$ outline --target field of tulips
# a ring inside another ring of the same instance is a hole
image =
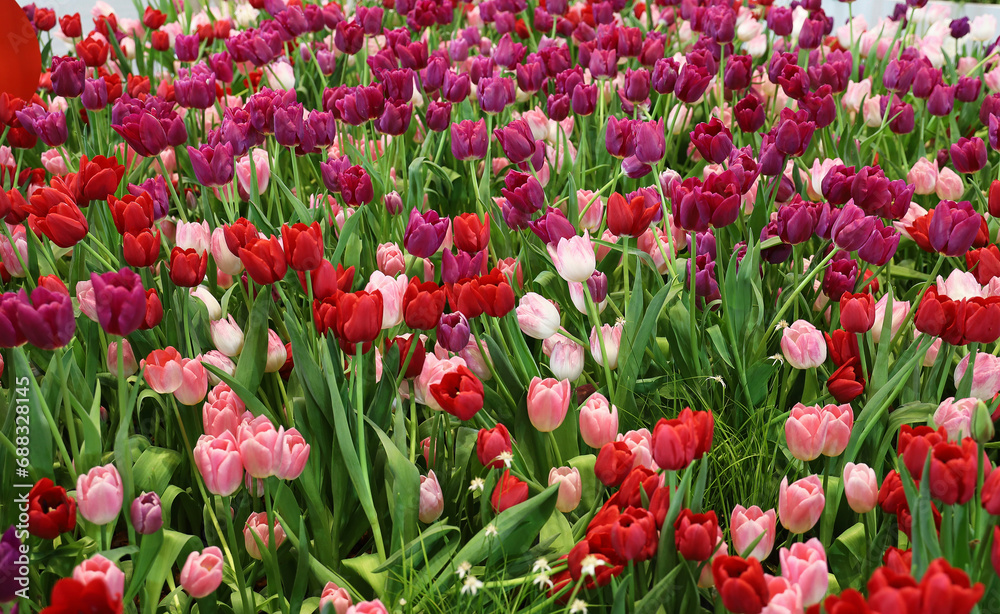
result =
[[[1000,378],[1000,41],[994,17],[952,18],[952,5],[910,0],[873,24],[858,16],[836,24],[819,1],[645,0],[355,0],[139,1],[135,20],[99,1],[88,15],[0,0],[0,612],[22,614],[271,614],[492,613],[983,614],[1000,612],[1000,444],[995,438]]]

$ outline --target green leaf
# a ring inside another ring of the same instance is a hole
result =
[[[338,236],[338,241],[333,255],[330,260],[333,265],[342,264],[341,259],[350,239],[355,232],[357,227],[363,217],[359,215],[352,215],[345,223]]]
[[[156,447],[148,447],[139,457],[134,466],[133,472],[135,485],[139,490],[158,493],[164,492],[169,485],[173,474],[183,461],[183,457],[180,452],[171,449]]]
[[[420,473],[416,466],[405,457],[383,431],[370,420],[366,420],[379,438],[385,452],[392,481],[391,488],[387,482],[387,492],[392,493],[390,498],[393,507],[392,522],[392,535],[390,552],[395,552],[415,537],[417,532],[420,494]]]
[[[674,566],[672,570],[657,582],[653,587],[640,601],[636,603],[635,614],[655,614],[662,606],[668,611],[681,611],[679,610],[667,609],[665,605],[668,601],[669,595],[678,588],[679,584],[675,583],[675,579],[679,572],[685,565],[685,562]]]
[[[651,335],[655,332],[657,320],[665,304],[670,290],[670,286],[664,285],[650,301],[632,340],[631,351],[619,352],[618,380],[616,384],[614,406],[623,407],[627,396],[632,394],[640,366],[644,361],[644,351],[649,342]],[[637,281],[637,287],[641,288],[641,284]]]
[[[271,293],[269,288],[261,288],[251,309],[246,329],[247,331],[245,342],[236,367],[235,378],[243,387],[252,392],[256,391],[262,379],[267,356],[268,336],[268,324],[271,301]]]

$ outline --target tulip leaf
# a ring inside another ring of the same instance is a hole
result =
[[[385,452],[392,481],[391,488],[387,481],[387,492],[391,493],[392,507],[392,531],[390,552],[396,552],[417,535],[420,494],[420,473],[416,466],[405,457],[382,430],[371,420],[366,418],[369,425],[379,438]]]
[[[169,485],[172,476],[183,460],[181,453],[175,450],[159,447],[148,447],[139,457],[136,461],[133,470],[135,486],[138,490],[159,493],[164,492]]]
[[[355,232],[357,227],[362,217],[358,215],[351,215],[345,222],[343,227],[338,234],[338,241],[333,254],[329,261],[335,266],[342,263],[341,259],[348,244],[350,239]]]
[[[251,309],[247,325],[245,342],[237,364],[234,378],[248,391],[255,393],[262,379],[267,358],[268,336],[268,322],[271,303],[271,294],[269,286],[260,289]]]
[[[297,217],[293,216],[285,221],[290,225],[297,221],[307,224],[314,220],[314,216],[309,214],[308,210],[298,197],[289,189],[281,178],[279,173],[274,173],[271,177],[276,182],[284,196],[292,205],[295,211]],[[317,212],[325,208],[318,207]]]
[[[279,423],[273,412],[252,392],[232,376],[211,364],[203,363],[203,365],[207,370],[229,386],[244,403],[248,409],[256,416],[261,415],[266,415],[272,422]]]
[[[167,577],[172,574],[172,569],[175,563],[182,565],[182,560],[188,553],[201,550],[203,546],[201,539],[195,536],[164,529],[162,533],[163,537],[163,543],[153,554],[153,562],[143,580],[137,582],[134,576],[126,594],[125,601],[131,601],[132,597],[138,594],[139,589],[144,589],[144,596],[141,601],[148,604],[154,604],[159,603],[163,585]],[[142,556],[142,547],[139,554]]]
[[[42,408],[46,400],[39,394],[40,390],[22,346],[11,349],[14,363],[9,375],[10,389],[15,393],[11,395],[13,402],[22,399],[21,406],[26,402],[28,407],[28,417],[32,444],[28,447],[28,460],[35,477],[45,477],[54,478],[52,433]],[[15,406],[9,411],[8,416],[16,415]],[[11,422],[17,422],[11,417]]]
[[[641,322],[635,332],[634,336],[630,336],[631,344],[628,351],[620,354],[618,368],[619,372],[613,404],[619,407],[623,407],[627,396],[632,395],[640,366],[644,361],[644,351],[656,329],[656,325],[660,314],[666,302],[671,286],[665,284],[650,300],[644,312]],[[637,282],[636,287],[641,290],[641,284]],[[630,326],[626,325],[626,332]],[[636,319],[629,322],[639,321]]]
[[[637,614],[655,614],[668,600],[669,595],[679,587],[674,581],[680,570],[684,568],[685,564],[674,565],[672,570],[657,582],[653,587],[640,601],[636,603],[634,613]]]

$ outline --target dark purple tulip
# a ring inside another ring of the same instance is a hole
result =
[[[575,68],[563,70],[555,76],[555,92],[558,94],[572,95],[577,86],[584,84],[584,73],[580,67],[576,66]]]
[[[936,87],[943,84],[942,71],[929,65],[922,65],[917,71],[912,87],[912,93],[917,98],[924,99],[928,99]]]
[[[383,202],[387,212],[391,215],[397,215],[403,211],[403,204],[401,196],[395,191],[387,193],[383,198]]]
[[[442,97],[450,102],[457,104],[465,100],[469,95],[471,91],[471,85],[470,76],[466,73],[459,74],[452,71],[447,71],[444,76],[443,84],[441,90]]]
[[[502,217],[509,228],[518,231],[527,229],[531,220],[531,215],[522,211],[512,205],[507,199],[503,198],[500,201]]]
[[[361,23],[364,33],[369,36],[375,36],[382,33],[382,24],[384,13],[382,7],[367,7],[359,5],[356,9],[356,19]]]
[[[776,217],[777,227],[777,234],[783,242],[792,245],[800,244],[811,238],[815,230],[817,218],[817,210],[804,202],[789,203],[778,208]]]
[[[496,114],[501,112],[515,100],[515,85],[513,79],[501,77],[485,77],[479,81],[477,88],[477,96],[480,108],[487,113]]]
[[[571,101],[569,96],[565,94],[550,94],[547,98],[546,108],[549,118],[555,121],[561,121],[567,118],[571,109]]]
[[[402,135],[407,132],[412,116],[412,105],[389,100],[385,103],[385,109],[382,114],[375,122],[375,128],[381,133],[396,136]]]
[[[283,106],[277,107],[274,113],[274,132],[275,140],[281,145],[285,147],[293,147],[299,143],[299,136],[302,132],[304,107],[301,103],[292,103]]]
[[[304,125],[310,132],[315,134],[316,145],[320,147],[328,147],[332,145],[336,136],[336,124],[333,114],[329,112],[315,110],[310,113],[308,118]]]
[[[680,71],[674,87],[674,95],[683,102],[690,104],[697,102],[702,96],[706,90],[713,76],[705,67],[687,63]]]
[[[191,146],[187,148],[193,169],[197,180],[202,186],[221,186],[229,184],[232,180],[234,175],[234,158],[231,145],[226,143],[212,147],[208,145],[203,145],[197,149]]]
[[[983,140],[977,137],[970,138],[962,137],[956,143],[952,144],[949,150],[952,162],[956,171],[965,174],[975,173],[983,168],[987,161],[987,153],[985,144]]]
[[[649,98],[650,90],[650,73],[645,69],[640,69],[636,70],[628,69],[625,74],[623,94],[626,99],[634,103],[641,103]]]
[[[979,117],[981,122],[984,126],[988,126],[989,122],[989,116],[992,114],[996,114],[1000,117],[1000,93],[988,94],[982,101],[979,111]]]
[[[761,256],[764,261],[773,264],[780,264],[786,261],[792,254],[793,246],[785,243],[778,243],[777,245],[761,249]],[[778,237],[777,221],[772,221],[763,227],[759,236],[759,241],[764,242],[772,238]]]
[[[446,248],[442,253],[442,262],[441,273],[443,283],[449,284],[458,282],[462,279],[469,278],[486,273],[484,268],[487,254],[485,249],[473,255],[462,250],[456,255]]]
[[[156,96],[148,96],[143,102],[123,96],[117,100],[112,108],[112,121],[111,126],[140,156],[149,157],[156,156],[169,146],[178,146],[187,140],[187,131],[183,120],[172,109],[173,105]]]
[[[982,219],[967,200],[958,202],[943,200],[934,208],[928,231],[928,237],[932,248],[947,256],[954,257],[963,255],[970,249],[981,227]]]
[[[451,123],[451,114],[452,106],[450,102],[444,101],[431,101],[428,105],[426,117],[426,123],[429,129],[435,132],[442,132],[448,129]]]
[[[336,115],[345,122],[351,125],[360,125],[369,120],[380,117],[385,107],[385,100],[381,89],[377,86],[360,86],[346,92],[343,98],[335,102]]]
[[[889,191],[889,181],[879,166],[866,166],[857,171],[850,184],[850,194],[854,204],[868,215],[876,215],[888,206],[891,201],[892,196]]]
[[[17,111],[16,115],[26,130],[36,136],[50,147],[57,147],[64,144],[69,136],[64,112],[47,112],[38,105],[32,105],[32,108],[37,107],[40,112],[36,117],[32,118],[23,111]]]
[[[607,298],[608,290],[608,279],[606,274],[600,271],[595,271],[586,282],[587,287],[590,293],[592,299],[596,304],[600,304]]]
[[[824,33],[825,25],[823,21],[807,18],[802,24],[799,35],[799,47],[802,49],[816,49],[822,44]]]
[[[139,328],[145,318],[146,308],[145,290],[140,276],[126,267],[117,272],[110,272],[99,275],[92,273],[91,275],[99,324],[109,335],[126,336]]]
[[[653,67],[657,60],[664,57],[665,45],[665,37],[654,32],[646,36],[642,43],[638,59],[640,64],[646,67]]]
[[[802,111],[795,113],[786,108],[781,111],[781,120],[775,131],[775,145],[778,151],[787,156],[797,157],[802,155],[809,145],[815,128],[815,122],[806,121],[806,113]]]
[[[216,75],[203,64],[198,64],[189,69],[181,68],[174,82],[175,99],[178,105],[185,108],[206,109],[212,106],[216,99]]]
[[[787,52],[776,52],[771,57],[767,65],[767,71],[768,77],[772,82],[777,83],[778,78],[787,65],[796,65],[797,61],[797,55]]]
[[[678,78],[679,64],[672,58],[661,58],[655,62],[651,79],[652,88],[658,93],[662,95],[673,93]]]
[[[510,170],[505,178],[505,187],[500,190],[502,194],[512,206],[529,216],[543,207],[545,203],[545,195],[542,187],[534,176],[527,173]]]
[[[32,291],[30,304],[26,291],[22,289],[18,294],[19,299],[16,304],[18,323],[27,341],[40,349],[50,350],[64,346],[73,338],[76,328],[72,302],[68,295],[51,291],[40,285]]]
[[[106,82],[102,76],[96,79],[86,79],[84,89],[81,95],[81,104],[88,110],[100,110],[106,107],[108,103],[108,91]]]
[[[573,111],[577,114],[583,116],[589,116],[595,112],[597,104],[598,88],[598,84],[580,84],[573,90],[571,98]]]
[[[469,342],[471,335],[470,325],[465,315],[460,312],[455,312],[442,315],[436,328],[436,333],[437,343],[446,350],[457,353],[465,349]]]
[[[839,250],[831,261],[826,270],[822,284],[823,293],[828,297],[837,300],[846,292],[854,292],[860,268],[857,262],[845,251]]]
[[[934,116],[943,117],[947,116],[953,111],[956,94],[956,87],[940,84],[935,87],[927,101],[927,109],[928,113]]]
[[[639,122],[633,126],[635,133],[635,156],[641,162],[648,165],[654,165],[660,162],[665,154],[666,143],[665,143],[664,120],[661,116],[657,121]]]
[[[717,255],[717,241],[713,230],[710,227],[708,230],[696,233],[696,242],[695,255],[707,255],[714,260]]]
[[[909,91],[918,71],[920,65],[915,62],[902,59],[892,59],[887,65],[883,75],[883,85],[890,90],[902,95]]]
[[[541,47],[538,51],[538,55],[545,67],[546,72],[549,77],[555,78],[557,75],[570,68],[572,64],[568,46],[564,45]]]
[[[833,93],[839,93],[845,90],[850,79],[853,63],[853,58],[850,52],[835,50],[821,57],[818,51],[811,52],[808,73],[812,89],[816,90],[823,85],[829,85]]]
[[[374,198],[374,190],[371,178],[365,170],[359,165],[353,165],[341,173],[340,178],[340,194],[345,203],[350,206],[359,206],[371,202]]]
[[[765,109],[756,95],[750,94],[740,99],[735,106],[733,114],[737,124],[741,130],[746,133],[753,133],[758,131],[763,127],[766,118]]]
[[[838,165],[831,168],[823,180],[822,185],[822,192],[824,197],[833,205],[842,205],[852,198],[852,190],[856,172],[853,166]]]
[[[334,52],[326,49],[318,49],[316,52],[316,61],[321,73],[325,76],[330,76],[335,72],[336,66],[336,57]]]
[[[842,210],[828,202],[822,202],[817,205],[818,213],[815,231],[817,236],[824,240],[830,240],[833,226],[836,222]]]
[[[208,56],[208,65],[215,74],[216,78],[226,83],[231,83],[234,78],[233,62],[229,53],[224,51]]]
[[[413,96],[414,71],[410,69],[399,69],[397,70],[382,71],[378,76],[382,83],[384,97],[388,100],[405,103],[410,101]]]
[[[805,70],[797,65],[789,63],[782,70],[777,79],[777,83],[785,94],[792,99],[799,100],[804,97],[809,90],[810,86],[810,80]]]
[[[448,72],[449,64],[448,58],[441,55],[433,55],[428,60],[427,67],[421,71],[421,81],[425,92],[432,92],[439,89],[443,86],[446,73]]]
[[[691,142],[704,159],[714,163],[720,164],[727,160],[729,155],[733,148],[732,136],[728,128],[717,118],[713,117],[708,123],[699,123],[690,134]],[[637,151],[641,140],[637,134]]]
[[[773,32],[775,36],[784,37],[790,35],[793,29],[793,15],[790,8],[777,6],[773,6],[768,9],[766,21],[769,29]]]
[[[451,125],[450,133],[452,154],[457,160],[462,161],[473,159],[483,159],[487,153],[488,143],[485,120],[481,119],[477,121],[465,120]]]
[[[545,0],[545,7],[548,12],[555,15],[563,15],[567,13],[569,9],[569,5],[568,0]]]
[[[875,229],[875,217],[866,215],[862,209],[853,203],[848,203],[842,210],[832,228],[831,236],[835,244],[842,249],[849,252],[855,251],[868,242],[870,236]]]
[[[635,127],[635,122],[627,118],[619,119],[612,115],[608,119],[608,123],[606,128],[605,143],[608,153],[617,158],[623,158],[634,155],[636,146]]]
[[[617,54],[616,50],[611,50],[595,49],[591,54],[589,61],[589,68],[593,77],[597,79],[606,78],[613,79],[617,74]]]
[[[1000,149],[1000,119],[995,115],[990,115],[988,125],[988,137],[991,148],[995,150]]]
[[[506,127],[494,129],[493,135],[500,143],[506,156],[512,164],[519,164],[531,158],[536,152],[538,147],[545,147],[535,142],[530,126],[524,119],[511,121]]]
[[[526,52],[526,48],[523,44],[514,42],[510,34],[510,32],[502,36],[494,49],[491,57],[497,65],[501,66],[509,70],[513,70],[523,59]]]
[[[17,347],[25,343],[26,339],[21,329],[18,317],[18,305],[21,301],[23,297],[19,294],[11,292],[0,294],[0,347],[7,348]]]
[[[487,77],[494,77],[497,71],[496,64],[491,57],[483,54],[478,56],[474,56],[470,64],[468,73],[472,83],[478,85],[479,81]]]
[[[968,17],[961,17],[961,18],[950,21],[950,33],[953,38],[959,39],[970,33],[970,21]]]
[[[523,64],[516,65],[516,76],[518,88],[525,92],[533,93],[541,89],[545,82],[547,75],[544,66],[541,61],[533,61]]]
[[[708,8],[705,14],[705,26],[704,30],[705,34],[713,39],[716,43],[723,44],[732,42],[735,35],[736,17],[735,11],[729,5],[717,4]]]
[[[364,42],[364,29],[355,21],[340,21],[335,28],[334,43],[338,50],[348,55],[354,55],[360,50]]]
[[[955,87],[955,98],[962,102],[975,102],[979,97],[981,89],[982,81],[978,78],[966,76],[960,76]]]
[[[185,62],[192,62],[197,60],[199,52],[200,42],[200,37],[196,34],[188,35],[178,34],[175,39],[175,52],[178,60]]]
[[[706,254],[695,257],[695,294],[698,300],[698,306],[703,309],[707,305],[715,301],[721,300],[721,295],[715,274],[716,262]],[[687,268],[688,280],[686,284],[690,285],[691,264],[689,260]]]
[[[51,78],[54,94],[69,98],[80,96],[84,89],[86,66],[83,60],[66,56],[57,56],[52,58],[51,69]]]
[[[162,510],[160,498],[155,492],[144,492],[134,499],[130,507],[130,515],[133,526],[138,533],[144,535],[149,535],[158,532],[163,525]]]
[[[886,226],[876,218],[876,226],[866,243],[858,249],[858,257],[874,266],[882,266],[890,260],[897,250],[900,238],[900,233],[892,225]]]
[[[28,556],[21,552],[22,542],[17,536],[17,530],[15,526],[10,526],[4,533],[0,542],[0,603],[5,603],[15,600],[18,591],[27,587],[27,578],[22,575],[21,570],[27,570]]]
[[[632,155],[623,159],[621,165],[622,172],[629,178],[636,179],[643,177],[652,172],[652,167],[644,162],[634,155]]]
[[[727,57],[726,65],[723,78],[723,82],[725,87],[730,90],[743,90],[749,86],[752,75],[752,58],[748,55],[733,55]]]
[[[436,253],[442,244],[449,228],[449,218],[442,218],[435,210],[430,210],[422,215],[415,206],[411,211],[408,223],[404,233],[404,247],[412,255],[423,258],[427,258]]]
[[[774,136],[771,134],[765,134],[762,139],[759,162],[758,166],[760,174],[766,176],[777,176],[783,173],[786,163],[786,158],[778,149],[775,144]]]
[[[337,193],[341,192],[342,188],[341,176],[352,166],[349,159],[346,155],[339,158],[334,157],[320,163],[321,177],[324,184],[327,189],[332,192]]]
[[[807,114],[808,119],[815,124],[817,128],[822,129],[832,124],[836,118],[836,104],[831,94],[831,89],[829,85],[822,85],[817,92],[807,92],[799,102],[800,106]]]
[[[163,175],[158,174],[140,184],[128,184],[128,190],[130,194],[137,196],[145,192],[149,195],[153,203],[153,212],[154,220],[160,220],[168,214],[170,205],[168,189]]]
[[[911,184],[907,184],[906,180],[895,180],[890,182],[888,188],[891,198],[891,203],[874,213],[876,215],[884,218],[897,220],[903,218],[909,209],[915,190],[915,186]]]
[[[577,234],[576,229],[559,209],[548,207],[546,213],[536,220],[531,222],[529,226],[533,233],[544,243],[549,244],[556,245],[561,238],[571,238]]]

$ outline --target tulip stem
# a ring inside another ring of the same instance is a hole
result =
[[[623,235],[621,239],[622,243],[622,265],[624,284],[624,304],[623,308],[626,314],[628,312],[630,297],[629,271],[628,264],[628,235]]]
[[[691,358],[695,370],[700,369],[700,353],[696,336],[697,324],[697,317],[696,312],[697,308],[696,279],[697,253],[696,232],[691,230],[689,249],[689,288],[690,292],[689,305],[689,339],[691,346]]]
[[[267,547],[269,556],[277,567],[278,561],[276,552],[277,548],[275,540],[274,532],[276,524],[276,518],[273,507],[273,496],[270,485],[270,478],[264,479],[265,495],[266,519],[268,531],[268,542]],[[270,586],[271,583],[269,579],[269,592],[278,598],[281,610],[284,614],[288,614],[288,602],[283,596],[280,573],[274,580],[277,586]]]
[[[584,285],[583,291],[589,316],[594,326],[594,333],[598,340],[602,358],[601,362],[605,372],[607,389],[612,402],[614,402],[615,397],[613,384],[610,367],[600,320],[598,315],[596,306],[590,293],[588,288]]]
[[[767,340],[777,325],[788,310],[792,306],[807,284],[811,282],[826,266],[833,258],[838,251],[837,249],[831,249],[825,258],[817,265],[810,270],[791,293],[786,301],[782,305],[764,332],[764,336],[758,349],[759,354]]]
[[[56,351],[52,359],[57,363],[57,375],[60,381],[61,396],[63,408],[65,413],[64,418],[69,435],[71,449],[75,452],[72,459],[80,458],[80,453],[74,420],[71,407],[67,380],[63,363],[63,357],[65,353],[65,346]]]

